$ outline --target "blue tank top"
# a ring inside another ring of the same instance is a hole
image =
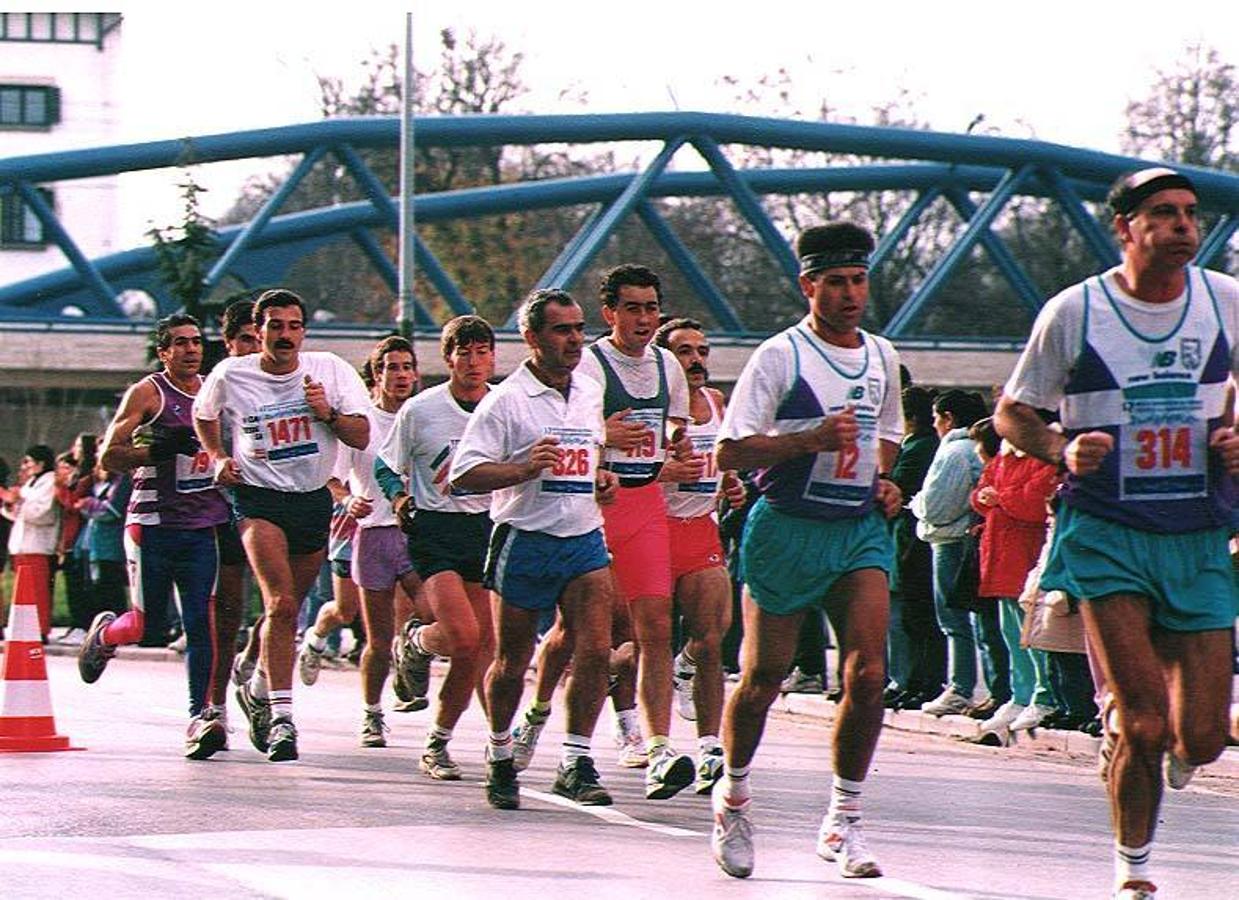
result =
[[[1230,373],[1231,350],[1214,294],[1202,269],[1189,266],[1183,312],[1177,325],[1164,335],[1142,335],[1131,325],[1099,276],[1083,286],[1084,304],[1081,350],[1064,391],[1060,414],[1068,438],[1091,430],[1111,434],[1116,445],[1097,472],[1083,477],[1067,476],[1064,502],[1099,517],[1151,532],[1180,533],[1231,525],[1231,481],[1220,459],[1207,448],[1210,432],[1224,424],[1226,386]]]

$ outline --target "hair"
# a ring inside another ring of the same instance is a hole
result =
[[[526,298],[518,311],[518,325],[522,331],[526,330],[537,332],[541,330],[546,321],[546,307],[552,303],[562,306],[568,306],[577,305],[575,299],[566,291],[556,288],[534,289]]]
[[[932,390],[918,385],[912,385],[902,391],[902,406],[905,420],[915,420],[917,432],[932,427],[932,417],[935,395]]]
[[[285,289],[272,289],[263,292],[254,303],[252,315],[255,326],[261,328],[264,324],[267,310],[273,308],[282,308],[295,306],[301,311],[303,322],[306,318],[306,307],[302,298],[292,291]]]
[[[462,315],[452,319],[445,324],[442,331],[440,343],[441,353],[445,360],[449,358],[457,347],[461,347],[476,343],[485,343],[493,350],[495,346],[495,336],[493,328],[484,318],[476,315]]]
[[[74,440],[81,445],[81,457],[76,464],[78,477],[90,476],[97,461],[98,451],[98,440],[97,435],[90,433],[80,433]]]
[[[375,378],[373,366],[371,361],[368,357],[357,372],[367,390],[373,390],[375,383]]]
[[[637,264],[622,264],[612,268],[603,274],[599,284],[599,298],[606,307],[614,309],[618,303],[620,287],[626,286],[654,288],[657,298],[661,305],[662,299],[661,282],[659,277],[651,268]]]
[[[172,330],[177,327],[191,325],[198,329],[201,335],[201,325],[195,317],[182,313],[177,313],[158,320],[154,334],[156,348],[161,351],[169,349],[172,343]]]
[[[985,417],[972,424],[968,432],[968,436],[980,445],[988,457],[996,457],[1001,449],[1002,438],[995,429],[992,418]]]
[[[901,389],[905,389],[912,386],[915,382],[910,369],[905,364],[901,362],[899,366]]]
[[[254,324],[255,302],[250,300],[238,300],[226,307],[221,318],[221,322],[223,337],[229,341],[234,340],[245,326]]]
[[[42,465],[42,472],[46,472],[53,471],[55,467],[56,457],[52,448],[44,444],[28,446],[23,454]]]
[[[689,317],[668,318],[656,331],[654,340],[657,345],[665,348],[669,348],[670,335],[673,331],[681,329],[692,329],[704,332],[704,327],[701,322]]]
[[[370,370],[373,383],[383,371],[385,355],[391,352],[407,352],[412,356],[414,367],[417,368],[417,356],[412,344],[404,337],[397,335],[389,335],[381,340],[370,353],[366,363]]]
[[[809,275],[833,265],[868,265],[868,256],[874,252],[875,243],[871,232],[863,227],[850,222],[832,222],[805,229],[798,237],[796,243],[796,255],[800,261],[801,274]]]
[[[980,394],[952,388],[935,397],[933,408],[940,415],[951,414],[956,428],[968,428],[988,414],[987,406]]]

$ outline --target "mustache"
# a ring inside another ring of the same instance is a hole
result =
[[[708,369],[703,365],[699,363],[692,363],[687,370],[689,374],[701,374],[704,376],[708,377]]]
[[[275,342],[275,348],[292,348],[295,346],[294,343],[286,339],[280,339]]]

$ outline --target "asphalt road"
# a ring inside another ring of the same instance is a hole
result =
[[[708,798],[684,794],[663,803],[644,800],[640,773],[614,767],[608,722],[600,725],[594,755],[617,804],[606,811],[579,808],[550,794],[562,728],[557,709],[538,757],[524,776],[522,810],[502,813],[486,806],[481,786],[484,727],[475,709],[466,715],[451,746],[466,775],[459,783],[433,783],[415,766],[430,713],[393,714],[387,749],[359,747],[360,695],[356,670],[326,670],[315,687],[295,690],[301,761],[272,765],[250,747],[234,704],[231,749],[201,763],[182,759],[185,671],[176,662],[119,658],[93,687],[80,683],[71,658],[48,657],[57,728],[85,751],[42,754],[0,754],[4,812],[0,817],[0,897],[350,897],[391,896],[591,898],[1025,898],[1044,900],[1109,897],[1111,856],[1106,803],[1089,753],[1028,744],[1002,750],[962,744],[945,736],[886,730],[866,791],[865,812],[869,841],[887,871],[885,878],[847,882],[812,852],[829,782],[828,720],[784,713],[773,716],[754,768],[757,869],[743,882],[722,875],[710,857]],[[1239,779],[1225,772],[1200,776],[1185,792],[1168,793],[1154,857],[1160,900],[1239,897]],[[694,745],[690,723],[676,720],[673,737],[684,750]]]

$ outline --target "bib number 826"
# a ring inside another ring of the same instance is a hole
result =
[[[573,448],[569,447],[564,449],[558,461],[551,468],[551,474],[556,477],[588,476],[589,472],[590,454],[589,448],[585,447]]]

